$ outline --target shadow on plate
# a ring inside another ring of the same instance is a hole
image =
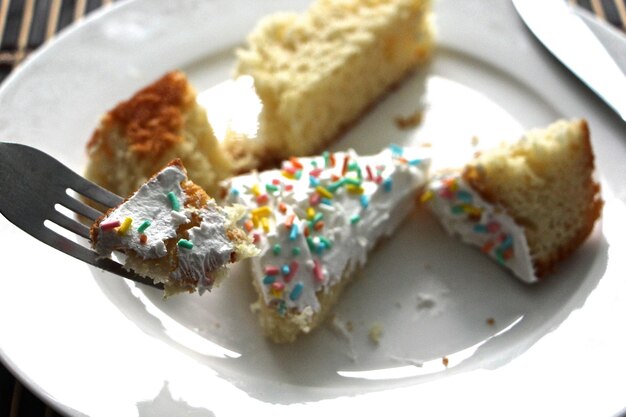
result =
[[[585,244],[550,277],[538,285],[529,286],[518,281],[477,250],[448,237],[429,213],[418,211],[406,221],[397,233],[374,252],[360,277],[347,289],[331,323],[289,345],[274,345],[263,337],[249,306],[256,299],[245,265],[237,265],[228,280],[207,295],[179,295],[164,301],[158,291],[97,274],[97,282],[110,300],[141,330],[217,372],[226,383],[233,384],[254,398],[273,403],[298,403],[353,395],[411,385],[479,368],[493,369],[508,363],[565,320],[570,313],[582,306],[603,275],[607,265],[608,245],[599,225]],[[369,336],[374,324],[383,331],[377,342]]]

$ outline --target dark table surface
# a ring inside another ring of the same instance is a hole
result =
[[[0,0],[0,82],[34,50],[54,37],[57,32],[77,23],[87,14],[101,7],[107,7],[117,0]],[[23,386],[1,362],[0,364],[0,417],[34,417],[38,416],[59,417],[60,415]],[[567,0],[571,3],[575,3],[595,13],[601,18],[626,31],[626,0]]]

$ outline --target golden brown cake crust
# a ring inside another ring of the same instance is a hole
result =
[[[590,174],[581,191],[593,197],[587,206],[582,208],[581,221],[582,226],[578,229],[573,237],[554,250],[547,259],[541,260],[533,259],[536,274],[537,278],[542,278],[553,270],[555,265],[566,258],[585,241],[592,231],[595,223],[600,217],[604,203],[600,195],[600,186],[593,178],[592,174],[595,168],[594,163],[594,157],[590,137],[589,127],[585,120],[579,120],[580,126],[583,138],[581,142],[583,148],[582,152],[585,156],[585,168]],[[501,199],[486,186],[483,172],[474,165],[467,165],[462,174],[463,179],[487,201],[495,205],[501,205]],[[526,224],[526,219],[516,218],[515,213],[508,212],[518,224],[522,225]]]
[[[152,84],[142,89],[129,99],[120,103],[103,117],[100,127],[95,131],[87,145],[88,149],[99,144],[104,145],[106,150],[106,144],[101,142],[105,140],[107,136],[105,132],[115,126],[119,128],[121,133],[129,141],[128,148],[139,156],[152,156],[156,158],[165,150],[174,144],[182,140],[180,133],[183,121],[183,110],[195,96],[190,92],[187,80],[184,74],[178,70],[168,73]]]

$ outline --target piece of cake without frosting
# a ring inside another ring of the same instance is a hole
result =
[[[226,273],[228,264],[257,254],[258,250],[254,246],[250,237],[235,225],[246,212],[242,206],[221,207],[197,185],[188,180],[185,169],[180,160],[174,160],[151,178],[121,204],[110,209],[92,225],[90,233],[92,245],[98,254],[107,257],[114,251],[122,251],[125,256],[124,267],[164,285],[166,296],[185,291],[189,292],[210,290]]]
[[[600,216],[603,204],[600,194],[600,187],[594,178],[594,158],[588,126],[585,120],[560,120],[543,129],[530,130],[517,142],[483,152],[465,166],[462,171],[437,173],[422,197],[449,233],[460,236],[463,241],[480,247],[482,251],[509,269],[524,282],[536,282],[553,270],[556,264],[567,257],[586,240]]]
[[[122,196],[128,195],[134,191],[158,170],[172,160],[178,158],[182,160],[189,174],[190,179],[212,195],[216,195],[219,182],[232,174],[232,166],[228,158],[219,146],[203,108],[196,103],[196,93],[183,72],[174,70],[140,90],[127,100],[121,102],[102,117],[87,146],[88,162],[85,177]]]
[[[324,152],[323,156],[294,158],[283,162],[282,168],[235,177],[225,183],[226,201],[246,205],[249,214],[243,219],[243,227],[252,235],[261,254],[251,259],[253,282],[259,296],[255,306],[262,327],[269,338],[277,343],[292,342],[301,334],[310,332],[326,318],[355,272],[366,263],[368,254],[381,239],[391,234],[414,207],[421,188],[426,182],[430,160],[421,148],[402,148],[394,146],[374,156],[358,156],[354,151],[342,152]]]
[[[259,163],[299,156],[313,155],[322,151],[385,93],[421,64],[427,61],[433,51],[433,37],[430,0],[315,0],[305,13],[277,13],[261,19],[248,38],[247,45],[238,51],[235,76],[251,76],[254,80],[254,87],[262,103],[257,137],[250,141],[232,134],[225,142],[226,149],[237,159],[257,159]]]

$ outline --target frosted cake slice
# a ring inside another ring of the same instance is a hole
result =
[[[224,275],[227,270],[227,264],[255,255],[258,251],[252,244],[251,238],[243,231],[236,227],[236,222],[244,215],[245,209],[240,206],[222,208],[198,186],[187,179],[187,173],[180,160],[174,160],[150,179],[120,205],[109,210],[91,226],[91,240],[95,251],[103,256],[110,256],[113,251],[122,251],[126,256],[125,267],[164,285],[165,296],[184,291],[190,292],[210,290]]]
[[[558,262],[566,258],[585,241],[600,216],[603,204],[600,194],[600,186],[594,179],[594,157],[587,123],[583,120],[559,120],[546,128],[528,131],[517,143],[503,145],[482,153],[466,165],[462,171],[436,174],[422,198],[427,203],[449,233],[460,236],[463,241],[480,247],[482,251],[510,270],[522,281],[530,283],[538,281],[553,269]]]
[[[319,157],[292,158],[282,163],[282,168],[235,177],[226,184],[228,202],[241,204],[250,209],[242,225],[252,235],[261,254],[251,260],[254,285],[260,298],[255,306],[262,326],[267,336],[276,343],[293,342],[301,333],[308,333],[321,323],[336,303],[343,289],[357,270],[365,264],[368,254],[381,238],[390,235],[414,207],[421,187],[425,185],[430,161],[420,150],[393,147],[373,156],[358,156],[354,151],[330,153],[326,152]]]

